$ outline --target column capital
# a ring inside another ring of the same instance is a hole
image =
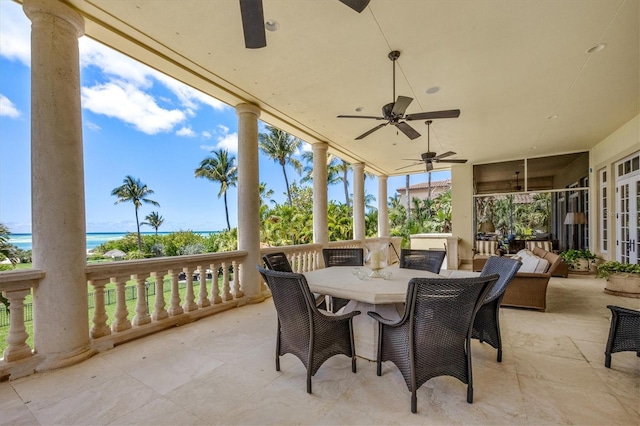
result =
[[[354,170],[358,170],[359,171],[364,170],[365,164],[363,163],[353,163],[352,166]]]
[[[260,117],[261,111],[259,107],[255,105],[247,103],[244,103],[236,105],[235,109],[238,116],[239,116],[243,114],[253,114],[258,118]]]
[[[84,35],[85,30],[83,17],[70,7],[58,0],[24,0],[23,5],[23,9],[28,18],[34,23],[38,20],[43,18],[47,15],[53,16],[71,24],[75,29],[77,38]]]
[[[378,180],[383,181],[387,181],[388,179],[388,175],[379,175],[377,176]]]
[[[312,146],[312,151],[322,151],[327,152],[329,146],[328,143],[324,142],[316,142],[311,144]]]

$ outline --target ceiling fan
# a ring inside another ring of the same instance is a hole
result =
[[[449,163],[462,164],[468,161],[465,159],[443,159],[449,157],[456,154],[455,152],[449,151],[442,154],[438,155],[434,152],[430,151],[430,126],[433,120],[427,120],[426,122],[428,129],[428,151],[421,154],[421,159],[403,159],[415,162],[413,164],[396,169],[399,170],[417,165],[423,163],[426,165],[426,171],[429,172],[433,170],[433,163]]]
[[[355,138],[356,140],[360,140],[383,127],[392,124],[412,140],[422,136],[418,132],[407,123],[407,121],[443,118],[458,118],[460,114],[460,109],[427,112],[423,112],[412,114],[404,114],[407,108],[413,100],[413,98],[402,96],[395,97],[395,68],[396,62],[400,55],[400,51],[393,51],[388,54],[389,59],[393,62],[393,98],[396,101],[387,104],[382,107],[382,117],[370,116],[346,115],[338,115],[337,118],[359,118],[381,120],[387,121],[375,127]]]
[[[245,43],[246,48],[253,49],[261,48],[266,46],[265,23],[262,0],[239,0],[242,20]],[[370,0],[338,0],[349,7],[359,13],[363,11],[367,6]]]

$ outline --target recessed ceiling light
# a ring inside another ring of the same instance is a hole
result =
[[[554,115],[556,114],[552,115],[551,115],[547,117],[547,119],[552,120],[557,119],[558,117],[558,115]]]
[[[594,46],[586,50],[586,53],[589,54],[595,53],[600,51],[604,49],[607,45],[606,43],[599,43]]]
[[[433,94],[437,93],[440,89],[440,87],[438,86],[435,86],[428,88],[426,91],[427,94]]]
[[[279,24],[277,21],[273,20],[268,20],[265,22],[265,26],[266,30],[271,31],[273,32],[278,30],[279,28]]]
[[[355,108],[356,113],[357,112],[361,112],[364,111],[364,108],[362,107],[359,107]]]

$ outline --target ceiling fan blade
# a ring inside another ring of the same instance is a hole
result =
[[[420,163],[424,161],[420,159],[408,159],[404,158],[401,160],[412,161]]]
[[[407,166],[405,166],[395,169],[396,170],[400,170],[416,166],[417,165],[422,164],[422,162],[418,162]]]
[[[246,48],[254,49],[266,47],[266,38],[264,24],[264,17],[262,0],[239,0]]]
[[[443,160],[433,159],[437,162],[442,163],[450,163],[463,164],[467,162],[469,160],[463,159],[457,159]]]
[[[459,108],[454,110],[446,110],[440,111],[424,112],[406,115],[405,119],[410,121],[413,120],[422,120],[444,118],[456,118],[460,116],[460,112]]]
[[[439,155],[433,158],[438,160],[452,155],[454,155],[457,153],[450,151],[449,151]]]
[[[381,124],[373,128],[359,136],[354,139],[356,140],[360,140],[383,127],[389,124],[389,122],[388,122]]]
[[[350,115],[338,115],[337,118],[361,118],[368,119],[385,120],[385,118],[384,117],[368,116]]]
[[[341,2],[360,14],[365,8],[366,8],[369,3],[370,0],[340,0],[340,2]]]
[[[398,96],[397,100],[395,102],[391,113],[397,116],[402,116],[411,102],[413,101],[413,98],[402,96]]]
[[[396,127],[412,140],[413,140],[421,136],[418,132],[405,122],[400,122],[396,124]]]
[[[429,172],[433,170],[433,165],[431,161],[427,161],[426,164],[426,171]]]

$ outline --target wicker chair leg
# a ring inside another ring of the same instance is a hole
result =
[[[416,390],[414,389],[412,390],[411,403],[411,411],[412,413],[416,413],[417,411],[417,401]]]
[[[467,396],[467,402],[471,404],[472,402],[473,404],[473,388],[471,384],[468,385]]]
[[[357,372],[356,363],[356,357],[355,354],[352,358],[352,372],[355,373]]]
[[[276,355],[276,371],[280,371],[280,366],[279,357],[280,356]]]
[[[378,338],[377,359],[376,358],[377,365],[377,376],[381,376],[381,361],[382,349],[383,331],[383,327],[381,323],[378,323]]]
[[[308,370],[307,375],[307,393],[311,394],[312,392],[312,381],[311,376]]]
[[[611,366],[611,354],[607,353],[605,353],[605,367],[610,368]]]

